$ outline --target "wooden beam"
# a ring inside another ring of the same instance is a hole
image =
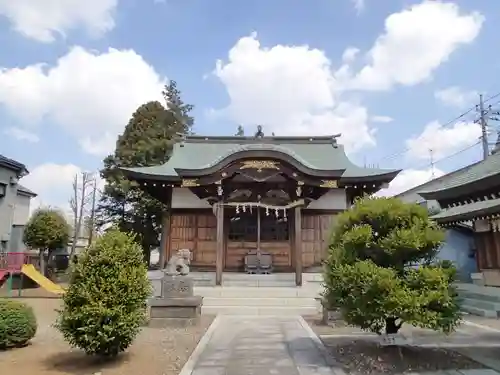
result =
[[[160,269],[164,268],[168,260],[168,250],[170,246],[170,234],[171,220],[172,192],[173,188],[168,188],[168,191],[166,192],[165,209],[162,215],[162,229],[160,243],[160,248],[159,261]]]
[[[301,207],[294,207],[294,241],[295,269],[295,279],[297,287],[302,285],[302,226],[301,211]]]
[[[217,237],[216,260],[216,285],[221,285],[222,283],[223,268],[224,256],[224,205],[219,205],[216,212],[217,220]]]

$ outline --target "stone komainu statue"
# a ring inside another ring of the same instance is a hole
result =
[[[165,271],[166,274],[170,276],[182,275],[184,276],[189,274],[189,267],[191,259],[191,251],[188,249],[180,249],[173,255],[172,255],[167,264]]]

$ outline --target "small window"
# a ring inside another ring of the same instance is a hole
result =
[[[278,218],[274,215],[267,216],[263,215],[261,217],[261,241],[265,242],[268,241],[289,241],[289,222],[284,220],[283,218]]]
[[[247,213],[236,215],[230,218],[229,224],[229,228],[228,239],[231,241],[236,241],[257,242],[257,216],[255,212],[253,213]]]
[[[2,183],[0,183],[0,197],[4,197],[6,195],[6,191],[7,185]]]
[[[228,239],[231,241],[252,242],[257,242],[258,238],[258,219],[255,210],[251,213],[247,212],[232,216],[229,221]],[[260,238],[261,242],[280,241],[289,241],[289,222],[284,220],[283,218],[277,218],[274,214],[266,215],[263,209],[260,216]]]

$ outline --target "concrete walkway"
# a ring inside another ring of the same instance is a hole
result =
[[[248,317],[219,315],[194,353],[184,367],[180,375],[345,375],[344,371],[333,363],[327,363],[332,360],[324,354],[325,349],[320,340],[314,334],[302,318],[297,316],[283,317],[270,317],[256,316]]]

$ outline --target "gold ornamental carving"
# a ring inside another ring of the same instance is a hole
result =
[[[195,187],[200,186],[196,179],[183,179],[182,182],[181,187]]]
[[[338,185],[337,180],[322,180],[322,185],[321,183],[320,187],[325,188],[338,188]]]
[[[258,173],[265,169],[272,169],[279,170],[278,162],[273,161],[261,160],[251,160],[249,161],[243,161],[240,170],[249,169],[256,169]]]

